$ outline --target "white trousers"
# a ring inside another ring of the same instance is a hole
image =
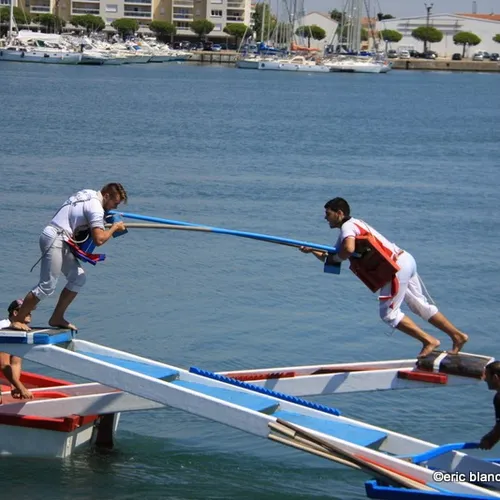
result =
[[[51,226],[47,226],[42,232],[39,241],[40,248],[42,255],[39,284],[31,291],[40,300],[53,294],[55,290],[59,278],[62,273],[67,279],[66,289],[75,292],[79,292],[86,280],[84,269],[70,250],[68,246],[64,241],[62,232]]]
[[[438,312],[438,308],[434,305],[429,303],[428,299],[423,292],[420,280],[418,276],[416,262],[412,255],[405,251],[397,260],[400,270],[396,275],[399,287],[398,291],[393,298],[379,301],[379,310],[381,319],[395,329],[405,315],[401,310],[402,303],[405,302],[411,311],[427,321]],[[391,296],[391,284],[390,282],[380,289],[379,297],[387,296]]]

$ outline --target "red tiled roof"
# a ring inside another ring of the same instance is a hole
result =
[[[498,21],[500,21],[500,14],[484,14],[464,13],[457,13],[457,15],[474,18],[485,20]]]
[[[368,27],[370,24],[374,25],[377,23],[378,19],[376,18],[363,17],[361,20],[361,25],[364,27]]]

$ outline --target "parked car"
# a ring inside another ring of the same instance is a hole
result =
[[[396,50],[392,49],[391,49],[387,51],[387,57],[390,58],[397,58],[398,55]]]
[[[211,48],[212,51],[220,51],[222,50],[222,46],[219,44],[213,44]]]
[[[480,50],[474,53],[473,60],[488,60],[492,57],[491,56],[487,51],[482,51]],[[483,58],[480,58],[481,57]]]
[[[407,50],[401,50],[399,53],[399,58],[402,59],[409,59],[410,57],[409,51]]]
[[[459,53],[454,53],[452,56],[452,60],[462,60],[462,55]]]
[[[431,51],[429,50],[423,54],[423,57],[426,59],[435,59],[439,56],[438,55],[435,51]]]
[[[500,61],[500,54],[498,53],[491,53],[490,56],[490,61]]]

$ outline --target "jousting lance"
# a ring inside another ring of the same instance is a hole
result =
[[[145,223],[127,223],[126,228],[161,229],[180,230],[231,235],[246,238],[258,240],[283,245],[297,247],[303,246],[330,253],[336,253],[337,251],[335,247],[297,240],[284,238],[270,235],[221,228],[192,223],[161,218],[131,213],[115,211],[110,211],[111,214],[120,216],[124,218],[145,221]]]

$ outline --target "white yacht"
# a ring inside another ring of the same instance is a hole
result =
[[[307,59],[303,56],[295,56],[287,59],[278,59],[266,61],[259,61],[257,69],[262,70],[292,71],[311,72],[317,72],[326,73],[330,72],[330,68],[323,64],[318,64],[316,61]]]
[[[59,35],[50,35],[21,30],[10,42],[6,47],[0,49],[0,61],[28,62],[37,63],[64,64],[78,64],[81,60],[82,54],[64,46]]]
[[[328,67],[330,72],[339,72],[362,73],[382,73],[383,64],[370,59],[351,57],[346,57],[340,56],[340,57],[324,61],[323,64]]]
[[[236,63],[236,67],[243,69],[259,69],[260,63],[271,61],[276,61],[276,56],[263,55],[257,54],[251,54],[239,59]]]

